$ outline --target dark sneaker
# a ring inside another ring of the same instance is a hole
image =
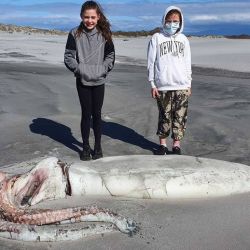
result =
[[[85,145],[87,146],[83,146],[83,149],[81,153],[80,154],[80,158],[82,161],[86,161],[91,160],[91,150],[89,145]]]
[[[100,148],[96,149],[95,148],[92,156],[92,159],[95,160],[103,157],[102,149]]]
[[[162,145],[160,145],[158,149],[154,151],[154,154],[157,155],[163,155],[168,154],[168,148]]]
[[[176,146],[172,148],[172,153],[174,154],[181,155],[181,151],[180,147]]]

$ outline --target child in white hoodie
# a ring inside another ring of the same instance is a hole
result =
[[[191,93],[191,55],[189,42],[186,36],[182,33],[184,25],[184,21],[182,12],[179,7],[171,6],[166,10],[162,20],[163,27],[161,32],[154,34],[151,39],[148,46],[148,79],[151,85],[151,91],[152,97],[156,99],[159,111],[157,135],[159,136],[160,144],[159,148],[155,152],[155,154],[160,155],[168,154],[169,152],[167,146],[167,138],[170,134],[173,140],[172,149],[172,153],[177,154],[181,154],[180,142],[184,135],[186,127],[188,102],[188,98]]]

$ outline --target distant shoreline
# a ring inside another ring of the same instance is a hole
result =
[[[63,57],[65,50],[65,46],[67,39],[67,32],[62,35],[53,35],[45,33],[26,33],[20,30],[20,32],[12,32],[0,31],[1,38],[0,51],[0,55],[1,61],[8,62],[42,62],[52,64],[63,64]],[[206,37],[189,37],[192,50],[192,64],[195,66],[217,69],[223,69],[233,71],[250,73],[250,64],[249,60],[250,52],[250,46],[249,39],[228,39],[224,37],[218,37],[208,36]],[[146,53],[148,44],[150,40],[151,36],[140,36],[136,37],[122,36],[114,36],[113,40],[116,50],[116,62],[121,63],[137,65],[147,65],[147,57]]]
[[[55,35],[67,35],[69,31],[63,31],[51,29],[44,29],[36,28],[29,26],[20,26],[8,24],[0,24],[0,31],[4,32],[13,33],[22,33],[30,35],[30,34],[34,34]],[[143,37],[152,36],[154,33],[159,32],[160,28],[156,28],[150,31],[143,31],[145,30],[139,31],[116,31],[112,32],[114,37],[120,38],[131,37]],[[244,34],[240,34],[242,35],[186,35],[189,37],[201,37],[218,38],[239,39],[250,39],[250,35]]]

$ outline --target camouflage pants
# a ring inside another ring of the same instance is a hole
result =
[[[189,90],[174,90],[176,91],[159,92],[160,96],[157,100],[157,103],[159,111],[159,115],[157,135],[162,138],[168,137],[172,131],[171,137],[175,140],[181,140],[184,135],[186,127],[187,115],[188,102]]]

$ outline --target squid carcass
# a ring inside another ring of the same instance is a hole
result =
[[[5,172],[0,172],[0,237],[26,241],[49,241],[72,240],[95,234],[100,234],[113,231],[117,229],[122,232],[131,235],[136,232],[137,228],[136,223],[132,220],[121,216],[107,209],[99,208],[95,206],[83,207],[67,208],[55,210],[49,209],[31,209],[30,206],[42,201],[47,200],[63,198],[71,194],[67,171],[67,165],[54,157],[50,157],[38,162],[32,170],[24,174],[11,176]],[[89,222],[82,226],[78,222]]]

